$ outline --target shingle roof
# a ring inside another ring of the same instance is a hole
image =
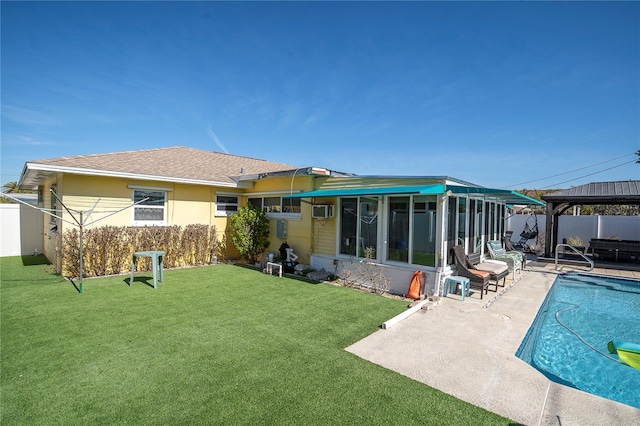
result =
[[[541,197],[546,201],[582,201],[586,200],[592,202],[607,201],[611,202],[616,201],[625,202],[640,202],[640,180],[627,180],[629,181],[596,182],[574,187],[568,189],[547,194]]]
[[[165,148],[63,157],[33,161],[26,164],[21,181],[23,187],[38,184],[38,171],[64,171],[84,174],[126,176],[142,178],[159,178],[163,180],[192,181],[203,183],[215,183],[231,184],[235,183],[233,178],[245,174],[256,174],[295,169],[295,166],[253,158],[207,151],[181,146]]]

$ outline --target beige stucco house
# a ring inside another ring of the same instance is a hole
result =
[[[248,203],[265,210],[270,220],[271,250],[276,251],[285,240],[295,251],[299,262],[337,274],[344,265],[364,258],[366,252],[392,279],[389,291],[404,294],[415,269],[425,271],[427,279],[427,292],[433,292],[444,276],[452,273],[449,249],[456,244],[464,245],[468,253],[484,252],[484,243],[489,239],[499,239],[504,230],[504,217],[510,204],[541,204],[517,192],[482,187],[450,177],[408,176],[359,176],[318,167],[299,167],[257,159],[182,147],[165,148],[56,158],[26,162],[19,184],[22,189],[38,189],[40,206],[51,209],[63,217],[69,215],[49,190],[54,190],[66,208],[91,214],[96,226],[158,226],[200,224],[213,225],[222,230],[226,228],[227,217]],[[54,241],[49,231],[53,225],[47,217],[43,230],[45,256],[57,265]],[[59,233],[69,226],[65,221],[55,220]],[[144,199],[142,203],[126,208]]]

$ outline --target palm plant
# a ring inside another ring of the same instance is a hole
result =
[[[4,193],[16,193],[20,191],[19,188],[18,183],[15,181],[4,183],[1,190]]]

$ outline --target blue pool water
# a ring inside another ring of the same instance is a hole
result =
[[[640,281],[578,274],[564,274],[557,277],[516,355],[537,369],[551,380],[609,399],[640,408],[640,371],[618,362],[616,355],[608,354],[607,343],[612,339],[640,344]]]

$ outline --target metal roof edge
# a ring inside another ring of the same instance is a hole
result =
[[[535,199],[524,194],[522,194],[516,191],[511,191],[512,194],[520,197],[530,201],[535,204],[542,206],[546,206],[546,202],[539,200]]]
[[[401,186],[387,186],[369,187],[347,188],[331,189],[307,191],[302,193],[285,196],[284,198],[328,198],[348,196],[368,196],[383,195],[406,194],[440,194],[444,192],[444,185],[440,184],[425,185]]]
[[[441,181],[446,184],[449,184],[449,181],[453,182],[456,184],[467,186],[471,186],[475,187],[479,185],[459,179],[449,176],[445,175],[439,176],[426,176],[404,175],[353,175],[354,177],[361,178],[384,179],[428,179]]]
[[[306,167],[302,167],[275,171],[271,172],[255,173],[248,175],[243,175],[231,176],[229,177],[237,182],[251,180],[257,180],[269,177],[277,177],[297,175],[300,176],[326,176],[333,177],[337,176],[342,177],[356,177],[357,175],[345,172],[338,171],[317,166],[308,166]]]
[[[526,200],[528,204],[533,204],[541,206],[546,206],[545,202],[533,198],[517,192],[518,191],[500,189],[481,187],[471,187],[452,185],[447,185],[447,189],[451,189],[453,193],[464,194],[495,194],[499,196],[501,195],[505,200],[514,204],[519,204],[514,201]],[[510,197],[513,196],[518,197],[515,199]]]

